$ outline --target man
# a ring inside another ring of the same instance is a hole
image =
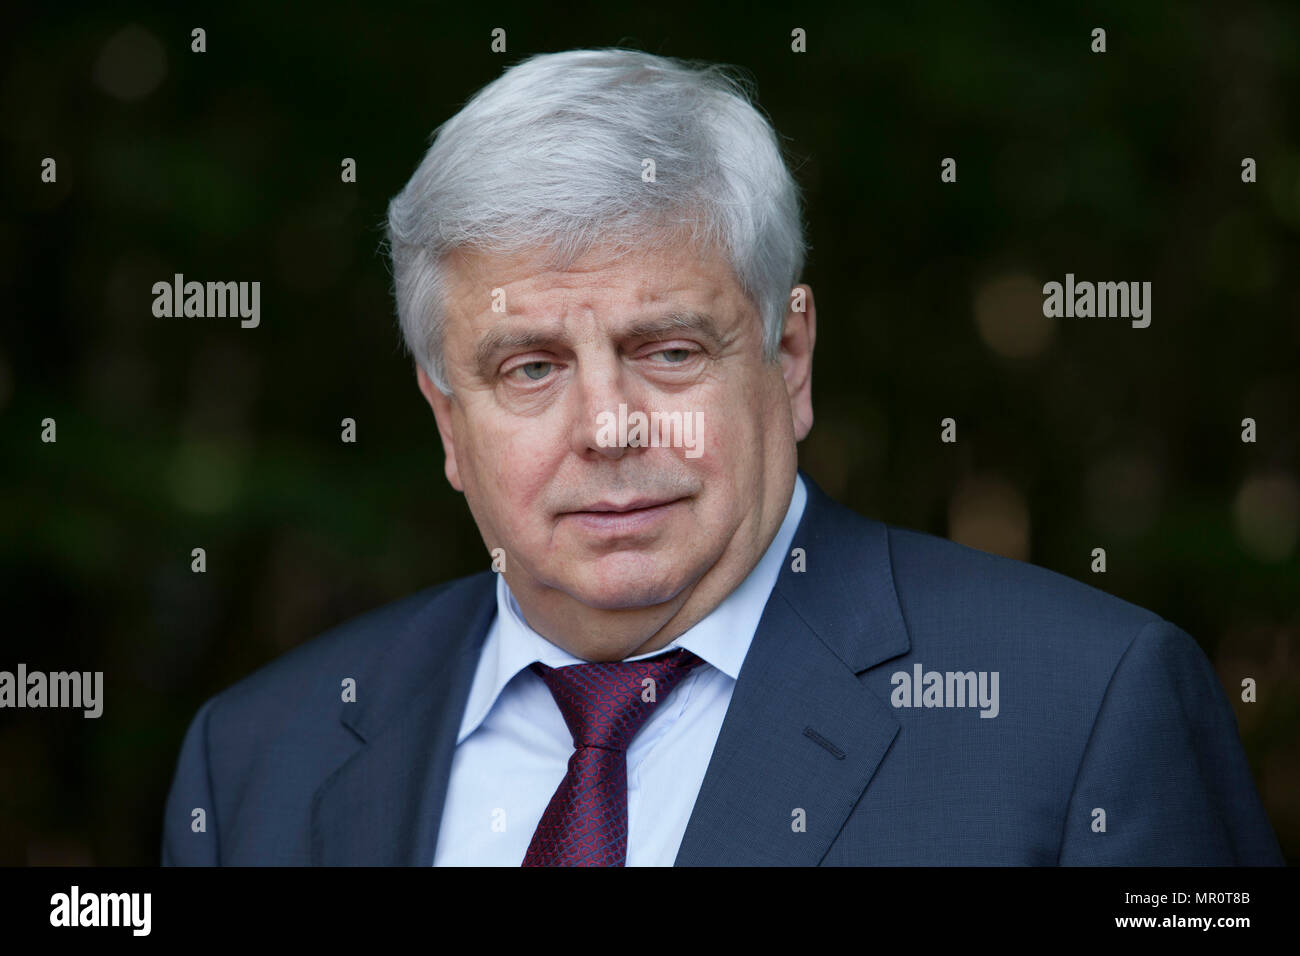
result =
[[[811,289],[798,283],[804,252],[798,196],[770,127],[727,74],[628,50],[539,55],[507,71],[445,124],[388,216],[399,316],[442,441],[447,481],[465,496],[494,568],[409,597],[336,628],[204,703],[186,736],[165,814],[165,864],[663,865],[1050,864],[1274,864],[1282,857],[1256,793],[1224,692],[1195,641],[1156,615],[1045,570],[862,518],[831,501],[797,466],[796,445],[812,428],[811,371],[817,321]]]

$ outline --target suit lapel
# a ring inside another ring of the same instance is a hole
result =
[[[910,642],[895,591],[885,525],[861,517],[834,502],[801,472],[808,490],[808,503],[791,545],[805,550],[808,569],[796,573],[787,560],[766,606],[744,662],[707,771],[676,858],[676,865],[815,865],[819,863],[878,768],[900,727],[887,703],[863,686],[856,675],[909,650]]]
[[[412,617],[390,649],[369,667],[358,681],[358,702],[343,705],[341,721],[358,736],[364,745],[317,789],[312,803],[312,861],[314,865],[431,865],[438,833],[458,728],[481,648],[495,609],[495,575],[486,572],[457,582],[428,600]]]

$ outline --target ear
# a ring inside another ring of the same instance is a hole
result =
[[[799,284],[792,289],[780,346],[783,373],[791,406],[796,441],[801,441],[808,435],[813,423],[811,392],[812,360],[816,334],[816,312],[812,290],[807,284]]]
[[[452,424],[452,405],[453,397],[445,395],[436,387],[418,364],[416,369],[418,386],[432,410],[435,418],[445,454],[445,473],[449,482],[455,490],[463,493],[464,488],[459,478]]]

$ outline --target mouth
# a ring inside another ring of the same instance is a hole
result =
[[[649,510],[670,504],[683,499],[657,499],[641,497],[621,504],[603,501],[566,513],[571,514],[626,514],[638,511]]]
[[[596,534],[617,536],[641,533],[652,530],[659,523],[669,517],[673,510],[685,502],[687,498],[657,499],[642,497],[623,502],[600,501],[586,506],[581,509],[562,513],[559,517],[572,519],[585,530]]]

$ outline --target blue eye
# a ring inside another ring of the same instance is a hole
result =
[[[669,359],[670,364],[678,364],[688,359],[691,353],[691,349],[680,348],[675,349],[661,350],[658,354],[668,356],[676,354],[681,357],[677,359]]]
[[[525,364],[518,367],[524,370],[524,374],[529,378],[533,380],[539,380],[544,377],[550,370],[552,363],[540,361]],[[538,374],[534,374],[534,370],[538,370]]]

